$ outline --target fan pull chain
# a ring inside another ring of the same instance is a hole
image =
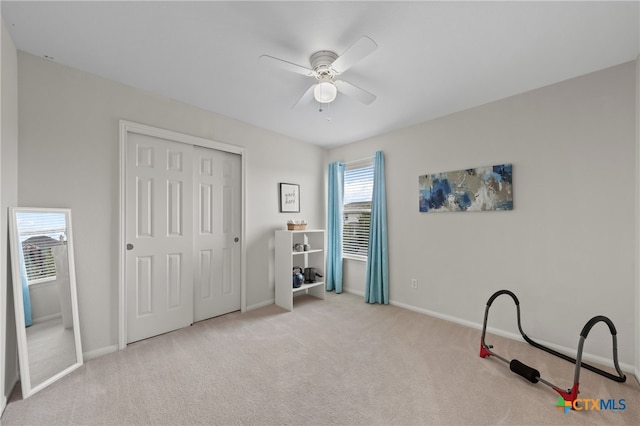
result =
[[[319,106],[318,112],[321,113],[325,111],[325,108],[327,113],[326,121],[329,122],[332,120],[330,115],[329,113],[330,105],[331,103],[324,104],[319,102],[320,108]]]

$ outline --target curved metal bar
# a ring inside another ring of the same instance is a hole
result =
[[[579,366],[582,366],[601,375],[610,379],[621,383],[626,381],[626,377],[619,367],[617,349],[617,331],[612,321],[608,318],[604,316],[595,316],[586,323],[581,332],[578,347],[577,355],[575,363],[576,365],[576,369],[574,375],[574,383],[578,383],[579,380],[580,370]],[[612,336],[612,344],[613,348],[612,352],[614,367],[618,375],[617,377],[607,372],[582,362],[582,354],[584,343],[592,327],[599,322],[603,322],[608,326]]]
[[[507,363],[509,363],[509,361],[497,355],[490,350],[492,346],[485,343],[486,329],[488,318],[489,309],[496,298],[504,294],[509,295],[513,300],[516,306],[517,312],[517,321],[519,330],[523,335],[520,318],[520,310],[519,301],[516,295],[512,292],[508,290],[499,290],[492,295],[487,302],[485,310],[482,333],[481,338],[481,352],[480,356],[484,358],[485,357],[491,355],[498,357]]]

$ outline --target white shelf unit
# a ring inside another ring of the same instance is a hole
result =
[[[281,230],[276,230],[275,241],[275,303],[280,306],[290,311],[293,309],[293,298],[296,293],[303,292],[321,299],[325,299],[325,283],[324,278],[326,271],[325,230],[299,230],[295,231]],[[317,277],[315,283],[304,283],[300,288],[293,288],[292,275],[293,267],[314,267],[323,277]],[[296,244],[309,244],[309,251],[297,251],[293,249]]]

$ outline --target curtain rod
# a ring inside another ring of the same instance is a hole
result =
[[[346,162],[344,162],[345,165],[349,165],[369,161],[374,159],[374,156],[369,156],[371,157],[367,157],[360,159],[354,160]]]

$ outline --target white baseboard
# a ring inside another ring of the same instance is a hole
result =
[[[452,322],[475,329],[482,330],[482,324],[458,318],[406,304],[390,300],[390,304],[409,310]],[[535,340],[540,344],[572,357],[575,358],[577,348],[570,348],[544,341],[545,340]],[[583,352],[582,360],[597,363],[614,368],[613,360],[599,356]],[[520,334],[509,332],[491,327],[487,327],[487,331],[496,335],[518,341],[525,342]],[[637,369],[632,365],[624,363],[619,363],[620,368],[625,372],[631,373],[635,372],[636,378],[639,376]]]
[[[345,287],[343,287],[343,290],[344,292],[360,296],[364,298],[364,291],[356,290]]]
[[[11,395],[15,389],[16,385],[18,384],[19,378],[19,373],[20,372],[16,371],[12,379],[8,380],[9,386],[8,385],[6,389],[5,387],[5,392],[8,396],[12,396]],[[8,398],[7,400],[5,396],[5,406],[6,408],[6,403],[8,403]],[[0,424],[1,426],[1,421]]]
[[[260,303],[249,306],[246,307],[245,312],[247,312],[256,309],[266,306],[271,305],[275,303],[275,299],[271,299]]]
[[[7,400],[6,396],[2,395],[1,394],[0,405],[0,417],[1,417],[3,413],[6,406]]]
[[[112,345],[110,346],[109,346],[83,353],[83,357],[84,361],[100,357],[107,354],[115,352],[118,350],[118,345]]]
[[[46,322],[54,319],[61,318],[63,314],[59,313],[55,313],[53,314],[44,316],[32,319],[32,323],[35,324]]]

